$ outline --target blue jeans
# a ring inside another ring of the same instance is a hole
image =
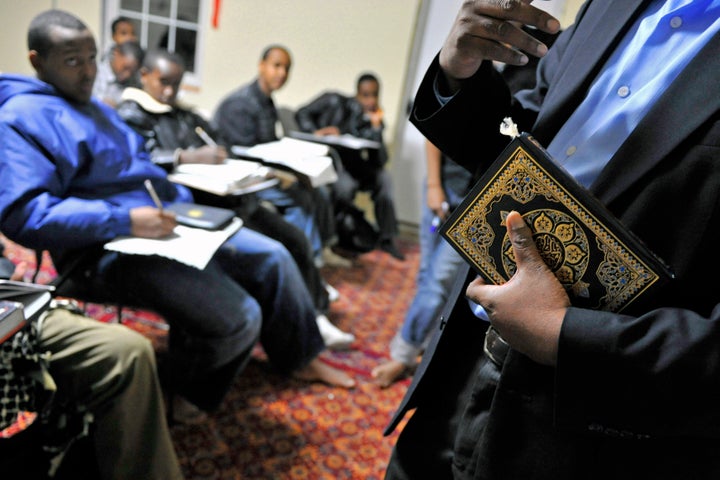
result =
[[[169,351],[162,372],[175,391],[202,408],[210,410],[217,407],[236,376],[248,361],[254,345],[259,340],[273,365],[282,373],[289,373],[304,366],[325,347],[315,320],[315,309],[296,264],[287,250],[282,244],[248,228],[243,228],[222,245],[205,269],[201,270],[158,256],[125,255],[103,251],[90,276],[95,287],[110,290],[119,302],[151,309],[163,316],[170,326]]]
[[[399,334],[391,344],[391,357],[408,365],[414,365],[417,357],[421,352],[442,308],[446,302],[457,273],[464,260],[437,232],[431,232],[430,228],[434,213],[428,208],[424,190],[423,197],[423,210],[419,234],[420,246],[420,264],[417,279],[417,291],[407,312]],[[448,203],[454,208],[462,199],[453,197],[452,192],[448,192]]]
[[[310,242],[315,259],[321,255],[323,245],[321,233],[313,213],[315,209],[313,193],[298,183],[296,183],[286,189],[282,189],[278,187],[267,189],[257,192],[257,196],[275,206],[280,214],[290,223],[303,231],[305,235]]]

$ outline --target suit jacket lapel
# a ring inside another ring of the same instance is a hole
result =
[[[709,42],[670,85],[616,153],[590,189],[605,203],[609,203],[642,177],[701,125],[720,109],[720,98],[718,94],[717,73],[720,69],[720,35],[715,35]]]

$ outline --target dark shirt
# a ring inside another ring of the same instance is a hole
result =
[[[213,120],[213,124],[221,139],[224,144],[230,146],[236,145],[249,146],[278,140],[276,132],[276,125],[278,121],[278,115],[272,98],[268,96],[261,90],[257,79],[251,83],[244,86],[233,92],[222,100],[215,113]]]

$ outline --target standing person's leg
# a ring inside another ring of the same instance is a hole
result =
[[[84,407],[94,415],[92,437],[102,479],[145,479],[168,480],[183,478],[168,431],[152,346],[147,338],[121,325],[102,323],[59,308],[49,312],[42,323],[39,350],[51,352],[49,370],[57,385],[57,400]]]
[[[373,369],[373,376],[381,386],[386,387],[390,385],[399,377],[416,366],[418,357],[423,351],[427,343],[429,336],[438,322],[440,312],[448,299],[450,291],[464,260],[448,243],[443,241],[432,242],[440,236],[436,233],[429,235],[428,242],[435,248],[429,253],[427,271],[419,277],[418,287],[400,329],[391,341],[390,348],[391,360]]]

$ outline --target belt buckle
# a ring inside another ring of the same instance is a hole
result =
[[[484,352],[487,356],[496,366],[501,367],[503,364],[506,356],[509,349],[509,345],[491,325],[487,331],[484,340],[483,348]]]

